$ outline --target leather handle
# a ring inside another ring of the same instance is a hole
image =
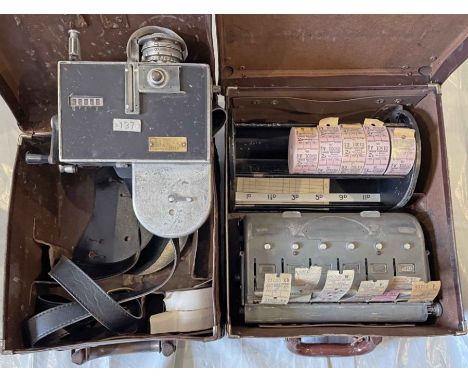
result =
[[[382,337],[361,337],[350,343],[343,344],[341,343],[304,343],[301,338],[286,338],[287,347],[292,353],[304,356],[309,356],[313,357],[318,356],[355,356],[367,354],[374,350],[378,344],[382,342]]]

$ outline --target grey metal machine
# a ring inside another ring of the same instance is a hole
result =
[[[184,63],[188,53],[186,44],[177,34],[166,28],[148,26],[138,30],[131,35],[127,45],[127,62],[96,62],[80,61],[81,54],[77,31],[69,31],[69,60],[58,62],[59,114],[52,119],[52,138],[51,153],[48,157],[31,153],[26,158],[29,164],[58,163],[61,172],[74,173],[81,166],[114,166],[119,176],[131,180],[134,212],[142,225],[156,236],[173,238],[185,236],[197,230],[208,217],[212,202],[211,122],[212,98],[212,84],[209,65],[203,64]]]
[[[440,315],[440,305],[431,303],[391,302],[336,302],[300,303],[290,302],[286,305],[261,304],[265,279],[265,274],[278,273],[295,274],[295,268],[322,267],[322,273],[315,289],[321,290],[324,286],[328,271],[339,271],[354,270],[354,276],[352,289],[357,290],[362,281],[390,280],[397,276],[419,277],[423,281],[430,281],[428,258],[422,229],[416,218],[406,213],[380,213],[376,211],[366,211],[359,213],[341,213],[337,212],[305,213],[289,211],[281,213],[254,213],[246,214],[243,221],[244,229],[244,265],[243,286],[245,321],[249,323],[277,324],[282,323],[322,323],[329,322],[352,323],[366,322],[385,323],[424,322],[431,315]]]

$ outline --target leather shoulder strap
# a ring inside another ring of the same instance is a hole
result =
[[[121,333],[124,328],[127,328],[137,321],[136,317],[132,315],[127,311],[76,265],[66,257],[62,256],[56,266],[50,271],[49,275],[61,285],[76,301],[100,323],[109,330],[115,333]]]

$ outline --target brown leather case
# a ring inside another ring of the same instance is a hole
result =
[[[159,25],[176,31],[186,42],[189,54],[186,61],[209,64],[214,75],[214,58],[210,15],[1,15],[0,20],[0,91],[15,115],[23,134],[20,139],[13,176],[9,216],[5,273],[5,283],[1,290],[4,296],[0,334],[1,349],[8,354],[51,349],[42,347],[32,349],[24,345],[22,329],[24,323],[34,312],[36,286],[34,282],[43,271],[43,251],[33,237],[33,231],[36,239],[70,249],[75,245],[91,217],[93,201],[92,169],[84,169],[75,176],[67,177],[60,173],[55,166],[30,166],[25,163],[25,154],[29,151],[48,153],[51,116],[57,113],[57,61],[67,59],[67,29],[79,30],[84,61],[126,61],[126,46],[129,36],[138,28],[148,25]],[[79,353],[75,352],[75,359],[81,362],[99,355],[114,354],[132,351],[159,351],[170,354],[171,340],[183,339],[202,341],[215,340],[223,335],[219,291],[219,211],[217,194],[204,236],[199,234],[199,248],[206,252],[204,269],[208,269],[213,273],[214,309],[215,324],[211,330],[188,334],[132,335],[124,337],[104,338],[98,341],[70,343],[53,349],[86,349]],[[179,285],[195,285],[201,282],[190,276],[195,263],[183,259],[167,287],[177,289]],[[112,289],[114,285],[106,285],[110,281],[102,280],[100,285]]]
[[[432,323],[409,325],[245,325],[239,306],[239,274],[235,259],[239,254],[236,238],[230,237],[230,223],[236,216],[230,203],[226,207],[225,223],[227,278],[227,332],[230,337],[289,337],[288,348],[295,353],[306,355],[353,355],[372,349],[380,341],[371,337],[393,336],[463,335],[467,330],[463,314],[453,223],[440,85],[468,56],[468,17],[464,15],[433,16],[424,15],[220,15],[216,17],[219,49],[220,84],[224,90],[228,115],[227,137],[234,122],[278,122],[315,123],[325,116],[336,116],[345,122],[362,120],[388,104],[403,104],[413,112],[420,126],[422,141],[422,165],[415,193],[405,209],[417,217],[423,227],[428,249],[432,255],[431,270],[434,278],[442,282],[440,300],[444,313]],[[300,341],[301,336],[337,336],[366,337],[347,346],[341,344],[311,345]],[[232,153],[228,144],[226,151],[226,175],[225,200],[230,201],[231,174],[229,164]]]
[[[354,337],[457,335],[466,333],[460,290],[450,197],[447,158],[440,89],[440,85],[468,56],[468,16],[462,15],[218,15],[216,19],[219,51],[219,76],[229,116],[227,130],[233,123],[261,119],[271,122],[290,120],[297,122],[314,121],[331,114],[345,118],[366,118],[384,104],[397,103],[410,105],[420,125],[422,141],[422,166],[415,194],[407,207],[423,225],[429,249],[433,255],[432,274],[442,282],[441,303],[445,314],[430,324],[390,326],[280,325],[273,327],[248,326],[242,323],[233,289],[236,285],[235,272],[229,268],[229,260],[235,253],[235,244],[227,233],[232,211],[228,203],[220,209],[215,205],[212,221],[212,240],[210,246],[213,262],[216,325],[212,332],[197,335],[147,336],[110,338],[94,343],[71,344],[65,348],[75,349],[120,343],[124,349],[153,348],[144,344],[163,339],[214,340],[222,336],[225,328],[230,337],[293,337],[288,342],[289,350],[306,355],[362,354],[376,346],[380,340],[374,338],[355,341],[347,347],[313,347],[297,338],[308,336],[344,335]],[[47,166],[35,167],[25,165],[24,154],[31,149],[46,152],[47,147],[41,135],[49,132],[49,119],[56,111],[56,62],[66,58],[67,45],[66,30],[72,28],[79,30],[84,59],[100,61],[124,61],[126,40],[134,30],[146,25],[160,25],[174,30],[187,42],[189,54],[187,62],[210,63],[214,77],[214,55],[210,15],[0,15],[0,89],[26,135],[20,141],[14,173],[9,220],[1,343],[3,351],[16,353],[42,349],[29,349],[24,346],[21,325],[32,313],[31,284],[41,270],[40,250],[31,235],[35,223],[42,236],[51,241],[65,233],[71,243],[76,239],[79,229],[62,232],[68,219],[78,226],[86,224],[86,197],[79,209],[67,192],[74,185],[61,181],[59,173]],[[229,167],[221,191],[224,200],[229,201]],[[142,342],[143,346],[129,347],[124,344]],[[225,164],[229,163],[230,150],[227,146]]]

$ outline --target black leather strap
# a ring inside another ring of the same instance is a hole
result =
[[[68,258],[62,257],[58,263],[49,274],[74,297],[77,301],[57,306],[37,314],[28,320],[27,325],[31,347],[46,337],[73,324],[92,316],[106,328],[117,333],[127,333],[132,330],[138,318],[125,310],[120,304],[141,298],[162,288],[170,279],[178,266],[181,255],[178,239],[174,239],[174,246],[176,250],[172,269],[168,276],[162,283],[150,287],[144,290],[131,292],[116,298],[115,300]]]
[[[61,285],[76,301],[100,323],[109,330],[115,333],[120,333],[125,332],[125,328],[131,327],[138,319],[132,315],[123,308],[102,289],[99,285],[68,258],[62,257],[54,268],[50,271],[49,275]]]

